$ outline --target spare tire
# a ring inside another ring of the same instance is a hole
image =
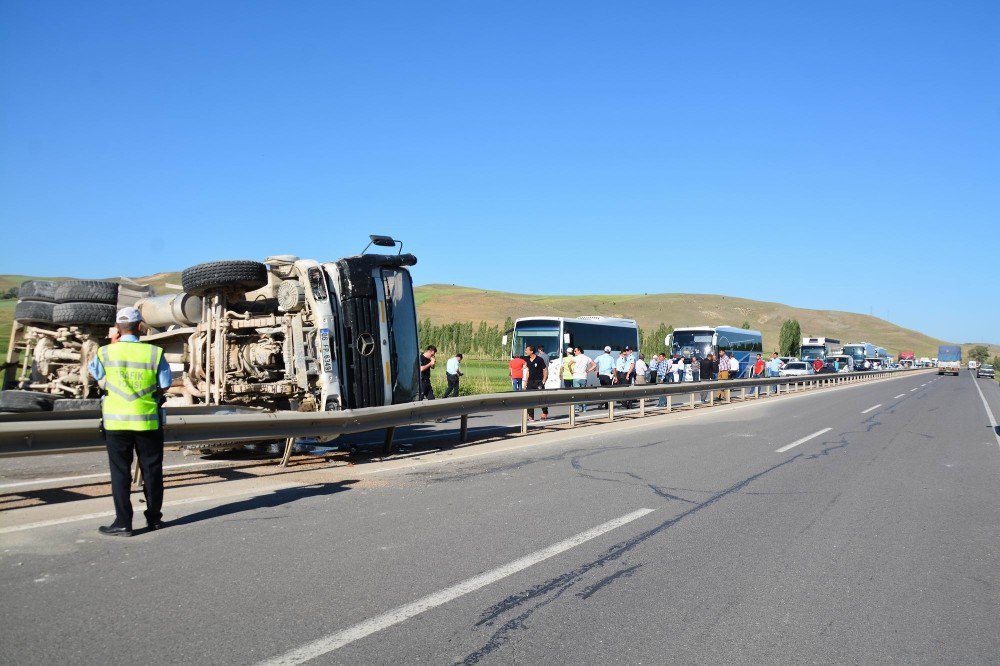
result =
[[[101,399],[74,399],[64,398],[55,401],[52,408],[53,412],[80,411],[85,411],[102,410]]]
[[[118,284],[110,281],[86,280],[74,280],[60,283],[55,290],[55,302],[60,303],[83,302],[90,303],[99,303],[116,305],[118,297]]]
[[[22,300],[27,300],[49,302],[55,302],[55,291],[57,287],[57,283],[51,281],[37,280],[28,280],[21,283],[18,292],[18,298]]]
[[[182,285],[185,292],[196,295],[203,295],[209,291],[219,289],[240,289],[244,291],[251,291],[264,286],[268,281],[267,267],[260,262],[245,260],[231,260],[205,263],[185,269],[182,273]]]
[[[114,304],[96,303],[71,302],[69,303],[61,303],[54,306],[52,319],[53,323],[68,325],[111,325],[115,324],[116,309]]]
[[[43,323],[53,323],[53,310],[55,306],[53,303],[36,301],[25,300],[17,303],[15,307],[14,318],[18,323],[26,324]]]
[[[8,390],[0,392],[0,411],[11,412],[32,412],[51,411],[57,397],[52,395],[40,392],[19,390]]]

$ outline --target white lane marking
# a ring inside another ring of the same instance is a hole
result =
[[[209,496],[200,496],[164,502],[162,507],[169,507],[205,501],[216,500],[248,495],[262,495],[269,492],[306,487],[313,484],[286,483],[278,485],[261,488],[248,489]],[[35,522],[5,527],[0,528],[0,534],[22,531],[71,523],[94,519],[115,516],[115,511],[103,511]]]
[[[892,399],[897,399],[901,398],[905,396],[905,393],[901,394],[898,395],[893,397],[895,398]]]
[[[824,434],[832,429],[830,426],[826,428],[818,431],[800,439],[792,443],[780,448],[775,451],[777,453],[782,453],[791,449],[799,445],[823,434]]]
[[[269,660],[261,662],[261,666],[270,666],[299,664],[327,654],[344,646],[382,630],[405,621],[417,615],[487,586],[564,552],[653,512],[653,509],[644,508],[610,521],[490,571],[486,572],[357,624],[351,627],[309,643],[299,648]]]
[[[909,390],[912,392],[920,389],[919,388],[919,387],[916,387]]]
[[[972,381],[976,387],[988,416],[989,420],[991,426],[999,448],[1000,446],[1000,432],[998,432],[998,427],[996,419],[979,385],[974,376],[972,376]]]
[[[0,484],[0,489],[20,487],[31,485],[82,480],[93,478],[107,477],[111,475],[109,472],[98,473],[65,477],[41,479],[4,484]],[[223,461],[200,461],[196,462],[164,466],[163,469],[166,470],[215,464],[217,465],[236,464]]]
[[[883,405],[881,403],[873,406],[867,409],[862,411],[861,414],[866,414],[877,409]]]

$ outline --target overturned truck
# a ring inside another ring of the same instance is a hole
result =
[[[263,261],[217,261],[194,266],[182,272],[183,292],[155,295],[136,284],[106,281],[26,282],[21,287],[7,359],[5,389],[0,395],[0,410],[16,412],[97,408],[100,389],[85,370],[100,346],[107,343],[116,308],[132,304],[141,311],[144,323],[142,340],[162,347],[174,373],[173,385],[166,391],[166,405],[229,405],[272,410],[331,411],[410,402],[417,398],[419,370],[417,324],[412,284],[408,268],[417,262],[412,254],[364,254],[324,263],[288,255],[271,256]]]

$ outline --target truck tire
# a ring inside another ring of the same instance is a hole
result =
[[[17,303],[15,307],[14,319],[19,323],[25,324],[46,323],[53,323],[53,310],[55,306],[53,303],[28,300],[22,300]]]
[[[55,302],[55,291],[57,287],[57,283],[49,281],[39,280],[29,280],[22,282],[18,291],[18,299],[25,300],[47,302]]]
[[[17,413],[51,411],[54,403],[57,400],[56,396],[40,392],[19,390],[8,390],[0,392],[0,411]]]
[[[73,399],[63,398],[55,401],[52,408],[53,412],[80,411],[86,411],[101,410],[101,399]]]
[[[185,292],[199,296],[211,290],[237,288],[247,291],[255,290],[267,284],[268,278],[266,266],[260,262],[245,260],[231,260],[205,263],[185,269],[182,273],[182,285]]]
[[[55,290],[55,302],[60,303],[95,303],[116,305],[118,298],[118,284],[110,281],[86,280],[74,280],[60,283]]]
[[[69,303],[61,303],[54,306],[52,319],[54,323],[69,325],[111,325],[115,324],[116,309],[115,305],[102,303],[71,302]]]

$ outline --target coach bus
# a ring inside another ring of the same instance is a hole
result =
[[[581,347],[584,353],[592,359],[603,353],[606,346],[610,346],[615,354],[627,347],[637,352],[639,347],[639,330],[635,320],[598,316],[583,316],[578,318],[556,317],[529,317],[517,319],[509,337],[504,335],[503,344],[507,346],[509,338],[511,358],[522,355],[526,346],[542,347],[549,356],[559,355],[568,347]]]
[[[717,359],[721,349],[736,357],[740,364],[739,376],[744,376],[753,364],[757,353],[763,353],[762,336],[759,331],[726,326],[710,327],[680,327],[666,337],[665,342],[671,354],[686,357],[704,358],[711,352]]]

